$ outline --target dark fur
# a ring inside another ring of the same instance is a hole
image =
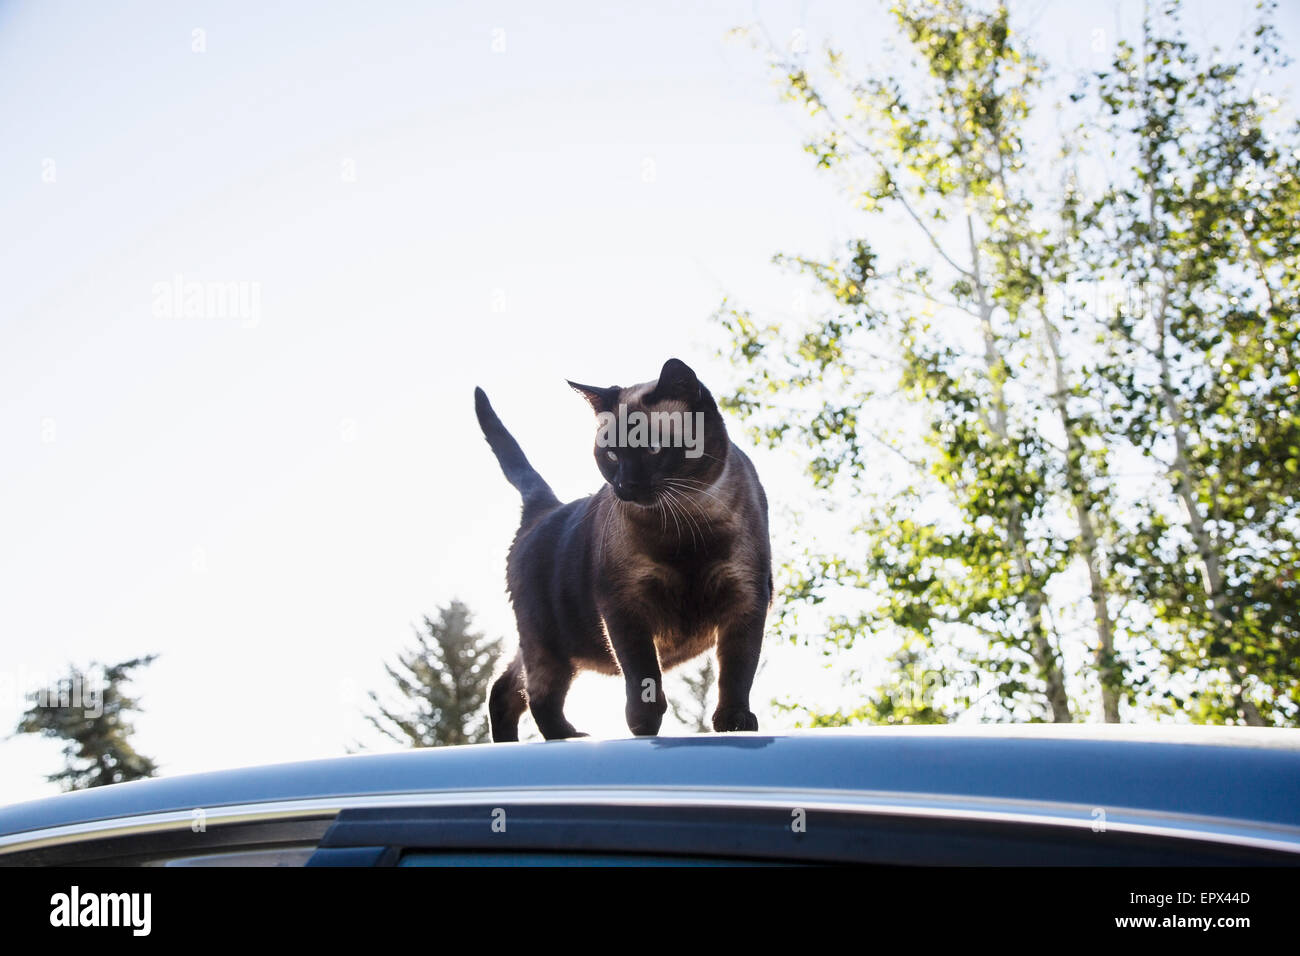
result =
[[[615,411],[619,402],[644,411],[680,408],[704,413],[704,454],[694,460],[671,448],[652,456],[643,450],[618,449],[619,464],[608,461],[604,447],[594,449],[605,484],[595,495],[562,505],[497,417],[481,388],[475,391],[476,412],[483,431],[506,476],[523,496],[523,515],[507,561],[507,580],[520,635],[520,652],[493,685],[488,705],[494,741],[517,740],[518,722],[526,706],[547,740],[581,735],[564,717],[563,705],[572,680],[581,668],[625,677],[628,726],[635,735],[657,734],[666,708],[661,672],[715,648],[719,663],[719,703],[712,720],[716,731],[758,730],[748,702],[773,589],[766,498],[751,461],[729,440],[714,399],[686,365],[674,359],[666,363],[657,381],[624,389],[574,385],[597,411]]]

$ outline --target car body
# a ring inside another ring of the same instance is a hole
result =
[[[786,735],[730,734],[482,745],[365,755],[155,779],[66,794],[0,808],[0,865],[296,865],[826,863],[965,865],[1179,865],[1300,864],[1300,729],[1069,725],[951,726],[802,731]]]

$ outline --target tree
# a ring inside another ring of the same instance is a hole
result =
[[[675,719],[695,733],[712,733],[711,715],[713,710],[712,696],[717,677],[717,672],[714,653],[704,654],[700,663],[679,670],[673,678],[685,694],[670,694],[668,702]]]
[[[1078,119],[1073,136],[1047,143],[1033,119],[1044,71],[1001,6],[987,11],[958,0],[896,3],[892,14],[912,54],[910,68],[852,78],[844,53],[829,50],[819,71],[802,57],[767,47],[784,95],[806,111],[813,129],[806,147],[819,167],[835,172],[874,227],[831,260],[782,255],[775,260],[810,278],[830,304],[820,313],[765,322],[726,302],[717,316],[730,337],[729,354],[748,374],[726,401],[768,445],[802,448],[811,483],[825,504],[855,515],[844,547],[804,546],[783,570],[778,626],[789,638],[809,641],[799,613],[818,608],[829,645],[846,649],[868,635],[895,639],[887,681],[850,713],[812,714],[813,723],[944,721],[970,710],[987,718],[1067,721],[1093,712],[1113,723],[1130,707],[1167,713],[1223,675],[1233,701],[1194,712],[1203,719],[1284,722],[1295,719],[1293,542],[1296,523],[1294,421],[1283,412],[1295,400],[1295,136],[1268,146],[1240,65],[1206,67],[1168,32],[1176,26],[1176,4],[1144,23],[1144,57],[1121,44],[1113,64],[1062,107],[1111,116],[1099,149],[1092,116]],[[1142,286],[1153,277],[1166,294],[1154,311],[1129,304],[1102,315],[1081,291],[1111,280]],[[1116,467],[1142,455],[1188,510],[1181,524]],[[1244,446],[1231,416],[1258,422],[1269,443]],[[1245,59],[1277,56],[1265,18]],[[1198,345],[1161,364],[1175,326]],[[883,476],[872,454],[882,447],[904,467]],[[1219,195],[1244,178],[1268,186],[1231,199]],[[1112,150],[1132,163],[1120,174],[1102,175]],[[1263,384],[1253,378],[1257,353],[1267,368]],[[1237,556],[1235,578],[1223,571],[1228,551]],[[1222,241],[1235,220],[1246,239]],[[1030,163],[1030,156],[1057,155],[1059,163]],[[1240,587],[1240,607],[1229,611],[1230,591]],[[1191,367],[1206,358],[1221,376]],[[926,694],[899,692],[920,679]],[[1213,489],[1235,497],[1235,512]]]
[[[123,688],[131,679],[131,671],[153,662],[155,654],[107,666],[92,664],[84,670],[71,666],[67,677],[51,687],[39,689],[30,695],[35,701],[23,714],[17,726],[17,733],[33,733],[66,741],[63,751],[66,768],[46,778],[67,790],[80,790],[155,776],[157,767],[153,760],[137,752],[129,741],[135,727],[126,719],[129,713],[141,710],[137,701],[125,694]]]
[[[465,604],[455,599],[439,610],[436,620],[425,615],[422,629],[415,628],[415,645],[398,656],[396,665],[385,665],[401,702],[388,706],[372,691],[369,696],[378,713],[366,716],[369,722],[391,740],[417,748],[485,742],[491,738],[485,705],[493,673],[502,649],[500,639],[488,639],[472,629],[472,614]]]
[[[1300,622],[1295,575],[1300,509],[1300,424],[1294,414],[1300,392],[1297,315],[1300,311],[1300,153],[1296,125],[1279,125],[1253,84],[1282,58],[1272,25],[1263,19],[1251,35],[1249,57],[1227,59],[1197,55],[1179,32],[1174,4],[1146,17],[1139,46],[1120,43],[1111,70],[1096,79],[1106,135],[1132,145],[1135,161],[1080,215],[1082,248],[1095,272],[1126,275],[1146,292],[1107,318],[1108,383],[1114,433],[1140,450],[1161,480],[1154,503],[1129,530],[1119,564],[1170,637],[1167,668],[1190,678],[1192,692],[1174,700],[1205,720],[1292,724],[1300,714]]]

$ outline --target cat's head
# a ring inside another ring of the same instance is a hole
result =
[[[657,380],[627,387],[611,386],[603,388],[568,382],[589,402],[598,419],[594,455],[600,473],[620,500],[651,507],[667,496],[703,493],[722,473],[730,443],[713,397],[686,364],[675,358],[666,361]]]

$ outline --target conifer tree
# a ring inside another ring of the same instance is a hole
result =
[[[398,655],[396,664],[384,666],[393,683],[393,702],[387,704],[376,692],[369,693],[376,712],[366,716],[369,722],[391,740],[417,748],[485,742],[491,738],[485,704],[501,649],[500,639],[488,639],[472,628],[472,615],[465,603],[455,599],[438,610],[436,618],[424,616],[422,627],[415,629],[415,644]]]
[[[135,750],[130,739],[135,730],[127,715],[141,710],[138,701],[124,692],[133,670],[151,663],[157,655],[150,655],[107,666],[93,664],[84,670],[73,666],[66,677],[51,687],[36,689],[32,695],[33,703],[23,714],[17,726],[17,733],[32,733],[65,741],[63,752],[66,767],[46,778],[67,790],[78,790],[151,777],[158,771],[153,760]]]

